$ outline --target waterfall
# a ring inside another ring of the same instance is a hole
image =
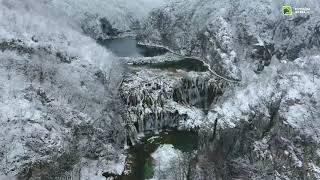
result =
[[[156,74],[147,74],[150,76],[157,76],[154,78],[148,77],[144,74],[137,77],[128,77],[129,79],[124,82],[121,88],[121,96],[124,102],[128,123],[127,131],[128,139],[134,144],[137,140],[137,133],[143,133],[146,131],[158,131],[165,127],[175,127],[181,129],[185,128],[183,124],[190,118],[186,109],[193,107],[202,110],[206,110],[219,95],[221,95],[227,85],[227,82],[212,78],[209,72],[188,72],[187,74],[181,77],[168,77],[166,74],[165,78]],[[183,110],[178,108],[183,108]]]

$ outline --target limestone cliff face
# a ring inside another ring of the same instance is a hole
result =
[[[181,70],[176,70],[170,71],[170,69],[165,70],[153,69],[146,69],[142,67],[137,67],[130,70],[130,71],[122,83],[120,90],[121,95],[125,109],[124,118],[126,121],[127,133],[132,143],[136,143],[137,133],[143,133],[146,131],[158,131],[167,127],[172,127],[184,130],[197,130],[204,119],[205,111],[212,102],[222,95],[224,89],[228,86],[228,83],[222,82],[213,78],[209,72],[188,72]]]

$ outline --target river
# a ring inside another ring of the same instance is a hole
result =
[[[116,180],[141,180],[148,179],[153,177],[153,172],[154,164],[151,155],[160,145],[165,144],[173,144],[174,148],[179,150],[183,152],[191,152],[197,149],[198,142],[198,138],[197,133],[193,132],[185,131],[170,130],[166,130],[158,134],[149,133],[142,140],[141,138],[141,143],[137,144],[134,146],[130,147],[128,156],[128,160],[131,164],[132,172],[128,175],[119,176]]]
[[[128,152],[127,165],[129,165],[130,173],[126,175],[117,176],[115,179],[118,180],[140,180],[149,179],[153,177],[154,167],[154,163],[151,154],[156,151],[159,146],[163,144],[170,144],[174,146],[174,148],[179,150],[182,152],[191,152],[197,149],[198,137],[196,132],[183,131],[179,131],[172,129],[167,129],[157,134],[153,132],[146,132],[144,137],[140,139],[140,143],[130,147],[127,152]],[[115,54],[119,57],[140,57],[138,58],[157,56],[166,53],[166,51],[152,48],[148,49],[142,46],[137,46],[136,40],[132,37],[124,37],[126,38],[112,39],[100,41],[98,42],[104,46]],[[168,62],[152,64],[142,65],[140,66],[147,68],[168,69],[166,68],[182,69],[188,71],[204,71],[206,70],[201,61],[190,59],[183,59],[173,62]]]

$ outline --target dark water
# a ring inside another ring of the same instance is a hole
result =
[[[111,51],[116,55],[120,57],[151,57],[160,55],[166,53],[167,51],[162,49],[156,48],[149,48],[144,46],[138,45],[136,39],[133,37],[126,37],[122,38],[119,38],[103,40],[98,41],[99,43],[107,48]]]
[[[116,180],[142,180],[153,177],[153,164],[152,160],[151,155],[161,144],[172,144],[175,148],[180,150],[183,152],[191,152],[197,149],[198,139],[197,133],[193,132],[180,131],[173,130],[169,130],[156,134],[150,133],[140,141],[142,142],[131,147],[128,151],[128,157],[127,161],[130,162],[131,173],[128,175],[116,176],[108,173],[104,173],[104,177],[116,177]],[[110,50],[115,54],[120,57],[148,57],[157,56],[166,53],[167,51],[163,49],[156,48],[137,45],[136,40],[132,37],[124,37],[126,38],[112,39],[99,41],[100,44],[104,46]],[[146,65],[150,68],[169,69],[181,69],[189,71],[204,71],[206,70],[202,62],[197,60],[191,59],[182,59],[182,60],[174,62],[156,63],[158,64]]]
[[[104,40],[100,40],[99,43],[107,48],[111,51],[116,55],[120,57],[152,57],[161,55],[166,53],[168,51],[167,50],[159,48],[153,47],[149,47],[141,45],[138,45],[136,39],[133,37],[125,37],[123,38],[110,39]],[[165,62],[161,63],[157,63],[145,65],[140,65],[138,66],[143,66],[151,68],[161,69],[165,69],[174,70],[179,69],[187,71],[192,71],[203,72],[208,70],[208,69],[204,64],[203,62],[195,59],[187,58],[186,59],[182,59],[178,61]]]
[[[99,41],[99,43],[106,47],[115,54],[120,57],[143,57],[143,49],[136,46],[136,40],[132,37],[126,37],[124,38],[120,38],[103,40]]]
[[[190,72],[188,71],[204,72],[208,70],[208,67],[204,65],[205,64],[201,61],[194,59],[189,58],[185,58],[178,61],[172,61],[168,62],[158,63],[147,65],[147,66],[151,68],[164,69],[179,69]]]
[[[129,159],[132,163],[132,173],[128,175],[119,176],[116,180],[143,180],[147,178],[153,178],[153,167],[151,155],[161,144],[172,144],[175,148],[180,150],[183,152],[191,152],[197,149],[198,139],[197,133],[193,132],[179,131],[167,131],[165,132],[161,132],[160,134],[156,135],[149,134],[143,139],[141,143],[134,146],[129,149]]]

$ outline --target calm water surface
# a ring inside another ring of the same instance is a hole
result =
[[[152,174],[150,174],[150,169],[153,169],[153,166],[151,154],[156,151],[159,146],[163,144],[172,144],[175,149],[179,149],[183,152],[191,152],[197,149],[198,141],[198,137],[196,132],[170,130],[169,130],[159,133],[158,135],[150,134],[145,137],[140,144],[133,146],[129,149],[129,156],[128,160],[132,163],[132,173],[128,175],[119,176],[116,180],[143,180],[148,178],[152,178]]]
[[[137,42],[134,37],[123,37],[125,38],[120,38],[103,40],[99,41],[99,43],[106,47],[116,55],[120,57],[141,57],[145,56],[143,55],[145,51],[143,48],[136,46]]]

